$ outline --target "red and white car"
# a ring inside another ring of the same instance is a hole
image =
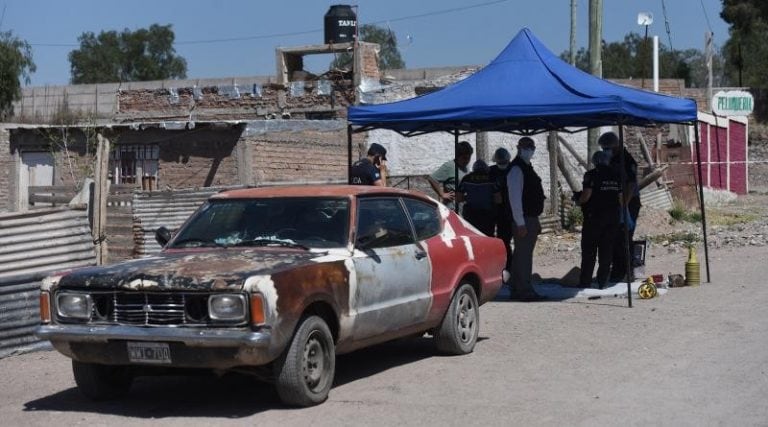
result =
[[[493,298],[501,286],[506,254],[501,240],[483,235],[447,208],[418,192],[371,186],[299,186],[234,190],[213,195],[173,236],[163,227],[156,233],[164,248],[159,255],[108,266],[85,268],[45,279],[42,288],[40,337],[51,341],[57,350],[73,359],[74,378],[82,392],[95,399],[117,398],[128,392],[134,377],[182,367],[248,371],[274,382],[283,402],[304,407],[325,401],[334,379],[335,355],[396,338],[431,333],[439,351],[453,355],[472,352],[479,332],[479,306]]]

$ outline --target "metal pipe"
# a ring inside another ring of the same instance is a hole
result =
[[[459,178],[458,180],[459,173],[458,164],[455,162],[458,156],[459,134],[459,130],[455,128],[454,133],[455,138],[454,143],[454,166],[455,170],[454,181],[454,198],[453,200],[454,210],[458,215],[459,211],[459,204],[457,200],[457,194],[459,186]]]
[[[658,36],[653,36],[653,88],[654,92],[659,92],[659,41]]]
[[[347,182],[350,186],[352,184],[352,180],[351,171],[353,161],[352,156],[352,125],[347,125],[347,139],[348,145],[347,149],[348,153],[348,171]]]
[[[625,183],[627,179],[625,167],[625,163],[624,148],[625,150],[623,125],[619,124],[618,128],[619,132],[619,140],[620,144],[619,148],[620,162],[620,186],[619,184],[620,199],[622,203],[621,215],[623,216],[623,234],[625,258],[626,268],[625,279],[627,283],[628,308],[632,308],[632,299],[631,282],[632,268],[630,254],[629,227],[629,214],[628,209],[625,208],[623,202],[626,196],[624,193]]]
[[[700,207],[702,219],[702,228],[706,270],[707,278],[707,283],[710,283],[710,273],[708,251],[705,206],[703,190],[702,171],[700,150],[699,123],[697,120],[694,124],[695,144],[696,150],[698,175],[699,179],[699,191]]]

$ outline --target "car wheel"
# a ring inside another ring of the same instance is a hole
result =
[[[454,294],[447,312],[439,328],[435,334],[436,347],[441,353],[456,355],[466,354],[473,351],[479,332],[479,308],[474,288],[470,285],[464,282]]]
[[[90,399],[99,401],[110,400],[122,397],[128,393],[133,381],[133,375],[130,368],[126,366],[114,366],[80,362],[73,360],[72,367],[75,381],[80,391]]]
[[[317,316],[308,316],[301,322],[288,348],[275,364],[276,376],[276,386],[279,397],[285,403],[289,405],[306,407],[324,402],[327,398],[334,379],[335,367],[335,349],[332,335],[325,321]]]

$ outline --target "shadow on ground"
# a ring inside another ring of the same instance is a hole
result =
[[[105,402],[94,402],[82,395],[76,387],[69,388],[48,396],[25,403],[24,411],[48,411],[94,413],[117,415],[147,419],[173,417],[200,417],[239,418],[246,417],[268,410],[280,409],[291,410],[282,405],[273,386],[243,374],[227,374],[222,377],[205,374],[189,376],[140,377],[136,379],[129,395],[117,401]],[[376,375],[393,368],[437,356],[432,339],[423,337],[403,339],[338,356],[334,387]]]

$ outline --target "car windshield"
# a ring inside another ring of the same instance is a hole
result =
[[[343,198],[313,197],[287,197],[283,198],[239,199],[214,199],[206,203],[177,235],[174,239],[171,248],[205,247],[230,247],[277,246],[307,248],[329,248],[347,246],[350,200]]]

